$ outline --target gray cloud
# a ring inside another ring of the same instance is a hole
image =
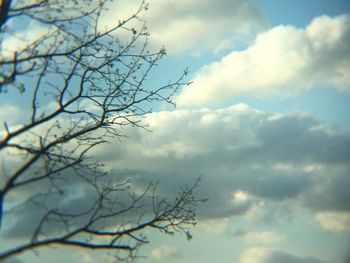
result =
[[[282,262],[295,263],[320,263],[324,261],[322,261],[318,259],[310,257],[304,258],[297,257],[292,255],[281,252],[275,252],[271,254],[266,261],[266,263],[278,263]]]
[[[337,133],[316,120],[311,116],[300,115],[284,116],[261,112],[241,104],[232,107],[215,110],[178,110],[171,112],[159,112],[148,115],[145,121],[149,123],[154,132],[133,129],[126,131],[131,138],[122,142],[110,143],[94,150],[93,154],[106,162],[106,169],[110,170],[110,175],[103,180],[114,180],[118,182],[130,179],[133,189],[138,190],[143,189],[148,182],[154,180],[160,180],[158,191],[163,197],[171,197],[178,193],[181,185],[191,184],[201,175],[205,176],[195,194],[200,198],[209,198],[209,201],[199,208],[198,215],[202,219],[224,218],[243,215],[264,201],[262,208],[264,212],[258,219],[266,223],[273,223],[281,220],[291,220],[295,204],[310,208],[316,212],[333,210],[340,211],[350,211],[350,197],[348,192],[350,181],[348,177],[350,149],[350,135]],[[69,196],[58,196],[56,204],[63,207],[68,211],[74,211],[88,205],[87,200],[93,200],[94,192],[88,188],[82,188],[78,196],[73,190],[81,184],[75,179],[69,179],[71,191]],[[21,223],[28,228],[28,223],[36,220],[41,211],[30,206],[26,207],[19,206],[11,212],[17,224]],[[237,201],[234,196],[239,190],[247,194],[248,198]],[[30,233],[18,227],[11,230],[17,233]]]
[[[77,176],[71,172],[61,173],[61,178],[53,183],[45,181],[39,183],[39,187],[33,187],[37,191],[33,192],[28,189],[15,192],[15,197],[19,198],[23,201],[9,209],[5,210],[4,217],[2,234],[4,238],[19,239],[23,242],[31,237],[40,225],[40,233],[49,237],[60,235],[69,230],[86,225],[97,207],[96,203],[99,198],[102,185],[109,185],[110,189],[119,189],[109,193],[98,212],[97,215],[110,213],[112,211],[120,211],[131,205],[133,201],[132,197],[126,190],[128,186],[120,180],[115,179],[112,184],[111,179],[106,176],[98,178],[98,189],[93,185],[89,184],[83,177]],[[130,224],[143,212],[141,207],[140,211],[130,210],[117,216],[112,219],[101,220],[93,225],[98,228],[100,224],[107,225],[116,225],[116,221],[122,226],[128,219]],[[147,186],[142,184],[142,188],[138,189],[134,187],[133,191],[143,191]],[[150,202],[150,199],[145,198],[145,205]],[[41,221],[44,217],[48,218],[41,225]],[[84,178],[90,177],[86,174]],[[109,200],[118,200],[113,202]],[[10,197],[9,202],[12,201]]]
[[[346,211],[350,212],[350,196],[349,189],[350,183],[349,168],[350,167],[346,166],[342,168],[330,168],[326,169],[326,173],[330,174],[333,176],[326,176],[326,174],[323,177],[322,184],[316,184],[314,188],[304,194],[303,198],[305,205],[312,208],[317,210],[334,211]]]
[[[124,174],[124,176],[143,183],[155,178],[161,180],[162,190],[167,194],[177,185],[185,184],[203,173],[204,179],[198,191],[200,196],[209,197],[210,201],[204,205],[200,215],[211,218],[245,214],[254,203],[261,199],[269,200],[273,202],[299,202],[316,210],[331,209],[349,210],[349,196],[346,190],[350,183],[344,172],[349,168],[350,144],[350,136],[333,131],[312,117],[303,115],[287,116],[279,116],[258,111],[243,105],[237,105],[233,107],[216,110],[180,110],[173,112],[161,112],[150,115],[146,120],[154,131],[150,133],[139,131],[133,133],[130,140],[103,148],[95,154],[108,155],[110,159],[107,164],[115,174]],[[241,189],[256,198],[239,205],[232,203],[232,193]],[[323,179],[328,177],[327,184]],[[318,197],[322,192],[323,198]]]

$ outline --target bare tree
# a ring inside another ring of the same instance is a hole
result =
[[[109,1],[77,0],[73,1],[53,0],[2,0],[0,10],[0,101],[19,101],[23,114],[18,123],[10,125],[10,120],[4,120],[0,135],[0,156],[2,160],[2,171],[0,181],[0,221],[11,211],[32,212],[31,226],[24,229],[20,245],[0,251],[0,261],[24,252],[54,245],[59,245],[98,250],[127,251],[122,256],[117,252],[116,257],[132,258],[140,245],[148,242],[142,231],[147,228],[156,229],[168,234],[180,231],[190,237],[187,227],[195,223],[194,207],[199,202],[191,194],[198,183],[180,190],[176,199],[168,201],[156,195],[156,183],[152,182],[142,190],[132,188],[130,183],[110,176],[102,164],[88,155],[94,147],[125,136],[123,129],[129,126],[148,128],[142,121],[142,116],[150,112],[151,103],[158,102],[172,103],[171,96],[183,85],[188,84],[183,80],[186,70],[177,80],[154,88],[146,81],[149,74],[166,52],[164,48],[152,53],[148,48],[146,28],[139,16],[148,6],[142,2],[138,10],[126,20],[116,22],[115,26],[103,28],[100,21]],[[23,32],[17,29],[30,25],[34,34],[13,46],[9,40],[18,39]],[[84,198],[71,198],[71,191],[83,193]],[[142,27],[135,29],[129,25],[134,22],[143,23]],[[0,231],[5,234],[8,226],[2,223]],[[17,230],[21,231],[21,226],[17,225]]]

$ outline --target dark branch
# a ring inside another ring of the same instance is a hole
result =
[[[6,24],[6,23],[8,19],[8,15],[10,8],[12,0],[2,0],[2,3],[0,7],[0,30],[2,30],[3,25]]]

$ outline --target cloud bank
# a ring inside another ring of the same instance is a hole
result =
[[[225,218],[244,215],[257,210],[261,211],[261,220],[272,222],[284,217],[289,218],[296,207],[303,207],[315,212],[350,212],[350,196],[347,189],[350,185],[349,176],[350,136],[333,130],[309,115],[304,114],[285,116],[263,112],[243,104],[238,104],[230,107],[214,110],[205,109],[189,110],[178,110],[171,112],[158,112],[148,115],[145,121],[150,124],[151,133],[135,129],[129,132],[131,139],[117,144],[111,144],[96,151],[95,155],[104,160],[113,175],[133,180],[135,185],[144,184],[150,180],[159,179],[161,183],[161,191],[167,195],[176,191],[173,186],[190,183],[202,174],[204,179],[199,189],[198,196],[211,199],[200,210],[199,216],[207,223],[219,225],[216,232],[223,233],[230,231]],[[208,233],[208,227],[201,225],[202,230]]]
[[[344,233],[349,219],[347,215],[350,211],[349,178],[350,135],[336,132],[311,116],[302,114],[286,116],[263,112],[243,104],[238,104],[230,107],[214,110],[207,109],[164,111],[147,115],[145,122],[149,123],[153,132],[130,128],[126,132],[131,138],[122,142],[110,143],[95,149],[93,153],[98,159],[104,160],[112,178],[118,181],[131,180],[131,186],[133,190],[143,189],[149,181],[160,180],[158,193],[166,198],[176,195],[181,185],[191,184],[201,175],[205,176],[195,194],[200,198],[209,198],[208,202],[198,208],[199,231],[209,234],[221,235],[234,234],[231,228],[231,219],[244,216],[262,224],[272,225],[288,222],[303,209],[311,212],[320,228],[337,233]],[[32,223],[42,211],[32,206],[18,206],[6,215],[4,223],[11,221],[13,227],[7,232],[7,236],[17,237],[30,233],[33,229]],[[55,195],[51,200],[46,200],[46,205],[60,206],[69,211],[79,211],[88,205],[87,200],[93,200],[93,192],[88,189],[79,189],[79,181],[71,183],[67,189],[66,202],[55,202]],[[254,240],[261,244],[269,244],[283,240],[283,236],[261,229],[244,229],[244,240],[250,243]],[[213,225],[217,226],[213,231]]]
[[[256,38],[255,43],[245,50],[232,52],[217,62],[202,67],[193,79],[194,83],[183,90],[177,98],[177,104],[181,106],[219,103],[233,97],[246,96],[261,98],[276,96],[286,97],[306,90],[318,84],[330,85],[345,92],[350,92],[350,15],[344,15],[335,17],[322,16],[315,18],[306,28],[297,28],[293,26],[278,26],[259,34]]]

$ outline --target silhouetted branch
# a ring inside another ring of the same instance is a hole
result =
[[[139,16],[148,6],[143,2],[129,18],[103,30],[100,24],[107,1],[80,0],[69,2],[61,0],[37,0],[29,1],[19,0],[15,1],[2,1],[0,12],[0,96],[5,97],[9,91],[27,99],[25,115],[16,125],[9,125],[9,120],[4,120],[0,136],[0,153],[6,161],[7,155],[16,156],[16,162],[7,165],[12,165],[1,177],[0,194],[0,223],[3,217],[2,208],[12,194],[24,195],[25,200],[12,209],[26,212],[37,211],[29,233],[24,234],[23,244],[0,253],[0,260],[34,249],[50,246],[67,246],[97,250],[126,250],[130,259],[140,246],[149,241],[142,232],[147,229],[154,229],[169,234],[180,232],[191,238],[187,228],[195,223],[194,207],[202,200],[196,200],[192,195],[197,183],[192,187],[182,188],[174,202],[160,198],[155,194],[157,184],[150,184],[143,193],[137,195],[126,182],[116,182],[116,178],[111,178],[100,162],[88,156],[94,147],[128,136],[122,131],[126,127],[135,127],[148,130],[147,126],[141,118],[150,111],[150,105],[155,102],[173,103],[171,99],[180,87],[188,84],[184,79],[189,72],[184,71],[177,80],[155,87],[148,87],[147,78],[160,60],[166,55],[166,50],[149,51],[148,36],[144,22]],[[9,32],[8,22],[12,20],[16,26],[16,19],[34,23],[39,29],[34,38],[26,41],[23,45],[8,47],[2,45],[7,38],[15,37],[21,31]],[[67,193],[73,188],[86,193],[89,198],[76,207]],[[131,22],[138,22],[141,26],[137,30],[131,26]],[[7,231],[6,226],[2,225],[0,231]]]

